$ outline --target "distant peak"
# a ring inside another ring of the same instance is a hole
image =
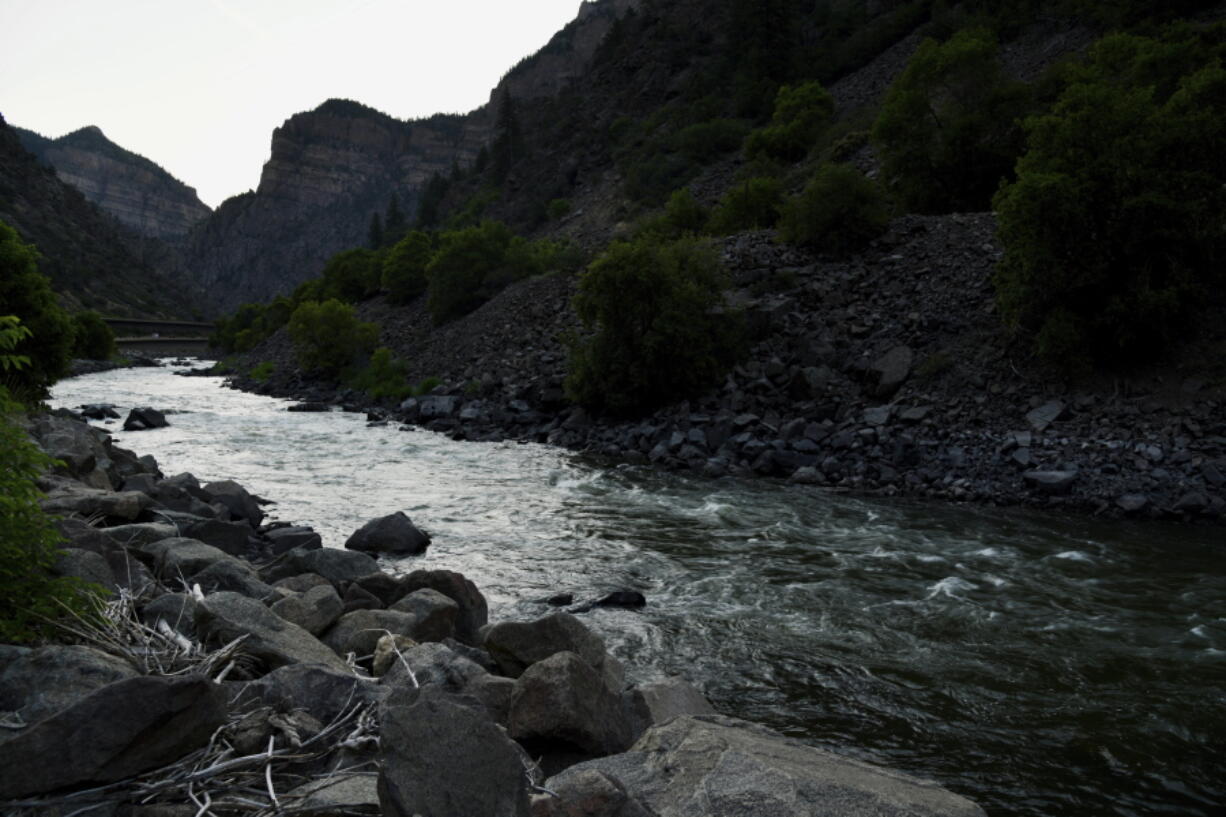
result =
[[[365,117],[374,116],[384,118],[391,118],[386,114],[354,100],[334,98],[326,100],[314,112],[336,116],[357,117]]]

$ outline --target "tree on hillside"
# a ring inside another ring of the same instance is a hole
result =
[[[5,377],[12,395],[23,402],[37,401],[44,397],[49,386],[67,373],[72,351],[74,335],[71,319],[58,305],[48,279],[38,270],[37,249],[23,242],[12,228],[0,221],[0,315],[13,315],[29,333],[16,342],[11,352],[29,358],[29,365],[6,373]]]
[[[307,301],[298,305],[290,320],[288,328],[299,363],[305,369],[336,377],[348,368],[359,368],[375,347],[380,331],[377,324],[358,321],[353,306],[331,299],[323,302]]]
[[[1025,140],[1019,121],[1030,101],[1027,86],[1006,79],[997,57],[997,43],[987,29],[962,30],[943,44],[927,38],[889,89],[872,134],[881,160],[883,179],[909,211],[930,213],[985,210],[1002,178],[1008,176]]]
[[[407,220],[401,208],[397,194],[393,192],[390,196],[383,222],[383,233],[381,246],[392,246],[403,237],[407,227]]]
[[[425,291],[427,286],[426,270],[433,256],[434,249],[427,233],[414,230],[395,244],[387,253],[382,265],[382,285],[388,294],[388,298],[392,303],[405,304]]]
[[[504,88],[500,101],[495,126],[495,136],[491,152],[491,165],[495,177],[500,180],[505,179],[513,166],[525,153],[524,141],[515,102],[508,88]]]
[[[384,240],[384,229],[382,220],[378,212],[374,212],[371,216],[368,232],[367,245],[370,250],[378,250],[383,246]]]

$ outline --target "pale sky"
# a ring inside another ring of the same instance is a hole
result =
[[[293,113],[313,109],[328,98],[350,98],[404,120],[444,112],[466,112],[483,104],[499,78],[520,59],[536,51],[579,12],[580,0],[43,0],[0,0],[0,110],[7,122],[54,138],[87,125],[96,125],[116,144],[149,158],[192,187],[208,206],[257,186],[261,167],[268,158],[272,131]]]

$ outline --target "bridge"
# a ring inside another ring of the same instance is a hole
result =
[[[116,344],[120,350],[148,357],[171,356],[190,356],[205,357],[208,352],[208,337],[215,329],[214,323],[155,319],[117,318],[109,317],[103,319],[116,335]]]

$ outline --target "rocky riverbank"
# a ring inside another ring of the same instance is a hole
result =
[[[748,357],[707,395],[630,423],[592,416],[567,404],[562,390],[566,353],[560,338],[575,327],[569,303],[574,281],[557,277],[520,282],[469,316],[436,329],[421,303],[398,309],[376,300],[362,306],[363,316],[384,325],[383,341],[408,362],[412,381],[435,375],[444,382],[428,396],[393,405],[371,405],[363,395],[311,380],[297,370],[287,337],[280,333],[246,358],[241,368],[270,360],[274,375],[260,383],[239,375],[231,381],[240,389],[352,408],[471,440],[518,439],[544,442],[603,457],[711,475],[757,475],[863,494],[1062,509],[1108,517],[1160,518],[1219,523],[1226,519],[1226,394],[1221,362],[1223,328],[1205,327],[1198,347],[1180,350],[1181,364],[1070,384],[1034,367],[1004,338],[995,309],[991,273],[1000,255],[993,214],[902,217],[864,255],[836,262],[776,243],[769,231],[726,238],[722,255],[736,285],[731,298],[745,310],[753,343]]]
[[[460,574],[439,568],[388,573],[380,554],[424,554],[431,541],[400,512],[371,521],[339,548],[325,548],[314,530],[266,520],[260,500],[232,481],[202,484],[188,473],[165,477],[155,461],[113,445],[108,434],[62,412],[34,421],[30,435],[64,464],[42,479],[46,509],[60,515],[67,546],[56,570],[101,585],[108,596],[96,619],[73,624],[65,644],[32,648],[0,645],[0,809],[16,815],[96,814],[148,817],[183,814],[588,815],[982,815],[974,804],[934,784],[812,748],[748,723],[717,715],[699,691],[679,677],[642,685],[626,683],[625,669],[577,614],[556,611],[533,621],[491,623],[481,591]]]

